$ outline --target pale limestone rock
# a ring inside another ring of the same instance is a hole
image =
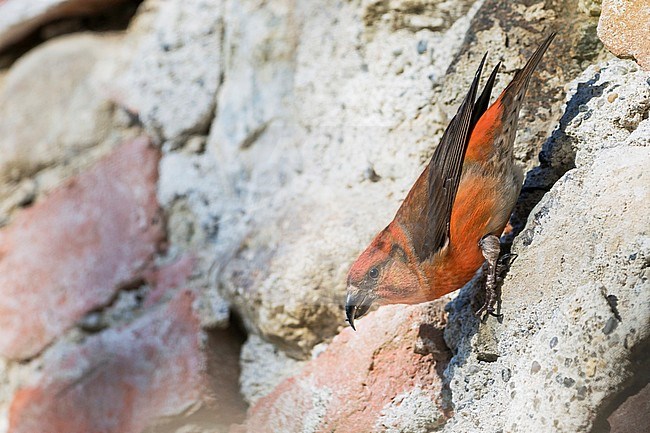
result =
[[[137,113],[148,132],[161,140],[171,141],[176,145],[193,134],[206,132],[214,114],[216,93],[219,87],[222,73],[223,2],[219,0],[193,0],[189,1],[170,1],[155,3],[139,22],[129,41],[138,44],[132,63],[116,87],[116,98],[129,109]]]
[[[304,362],[295,360],[289,357],[273,345],[253,334],[249,336],[242,348],[240,359],[241,372],[240,379],[241,391],[244,398],[250,405],[254,405],[256,401],[270,393],[277,385],[288,377],[296,375],[304,364]]]
[[[518,256],[503,286],[503,324],[492,318],[479,326],[470,304],[475,291],[470,285],[452,304],[446,336],[449,346],[457,352],[446,371],[455,413],[442,431],[465,431],[480,423],[482,429],[509,431],[571,432],[589,431],[607,408],[608,399],[624,390],[628,380],[637,373],[635,353],[650,337],[650,284],[646,276],[650,245],[647,229],[650,212],[650,147],[627,141],[632,132],[648,121],[643,114],[649,112],[649,73],[640,72],[632,62],[616,60],[597,68],[591,67],[571,85],[566,112],[574,115],[564,117],[549,146],[571,146],[577,154],[575,168],[564,175],[531,213],[526,230],[516,239],[514,249]],[[615,91],[624,97],[615,105],[606,98]],[[486,353],[493,355],[494,362],[484,362]]]
[[[63,162],[66,157],[95,145],[107,136],[111,117],[111,106],[104,88],[109,74],[101,68],[112,68],[106,61],[107,56],[117,56],[119,37],[105,37],[83,34],[64,37],[49,42],[32,51],[13,65],[6,77],[0,98],[0,130],[3,159],[0,163],[0,177],[3,181],[18,180],[27,175],[31,175],[40,168]]]

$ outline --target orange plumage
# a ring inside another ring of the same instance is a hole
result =
[[[468,93],[444,134],[429,163],[411,189],[391,223],[378,234],[353,265],[349,272],[346,314],[349,322],[354,328],[354,320],[366,313],[373,302],[413,304],[433,300],[461,287],[469,281],[486,260],[488,264],[488,295],[495,285],[494,276],[499,250],[498,238],[505,228],[520,191],[523,175],[514,162],[513,147],[519,113],[531,75],[554,37],[554,33],[546,39],[493,104],[488,107],[491,92],[499,65],[493,70],[481,95],[476,98],[478,83],[485,57],[481,63]],[[490,311],[493,297],[488,297],[485,308]]]

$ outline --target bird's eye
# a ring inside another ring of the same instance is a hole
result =
[[[377,268],[371,268],[368,273],[369,276],[373,279],[374,279],[378,278],[379,274],[379,272]]]

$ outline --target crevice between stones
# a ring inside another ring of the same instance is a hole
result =
[[[611,426],[608,420],[625,402],[628,398],[636,395],[644,388],[650,384],[650,357],[647,356],[650,352],[650,338],[647,338],[639,344],[634,347],[629,357],[630,363],[628,370],[630,374],[627,380],[620,385],[618,390],[609,394],[602,402],[599,408],[592,428],[589,433],[609,433],[611,430]],[[638,414],[639,417],[645,418],[648,414]]]
[[[85,14],[81,13],[77,16],[68,16],[52,20],[40,26],[16,42],[0,50],[0,69],[9,68],[27,52],[49,40],[63,35],[81,32],[105,32],[126,30],[131,22],[143,0],[126,0],[121,3],[94,14]]]

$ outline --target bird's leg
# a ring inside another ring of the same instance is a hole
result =
[[[496,290],[497,286],[497,264],[500,253],[500,241],[498,237],[489,233],[479,240],[479,246],[485,259],[487,264],[486,287],[486,299],[482,307],[477,311],[476,315],[481,316],[485,311],[489,314],[494,314],[494,305],[497,298],[497,294]]]

